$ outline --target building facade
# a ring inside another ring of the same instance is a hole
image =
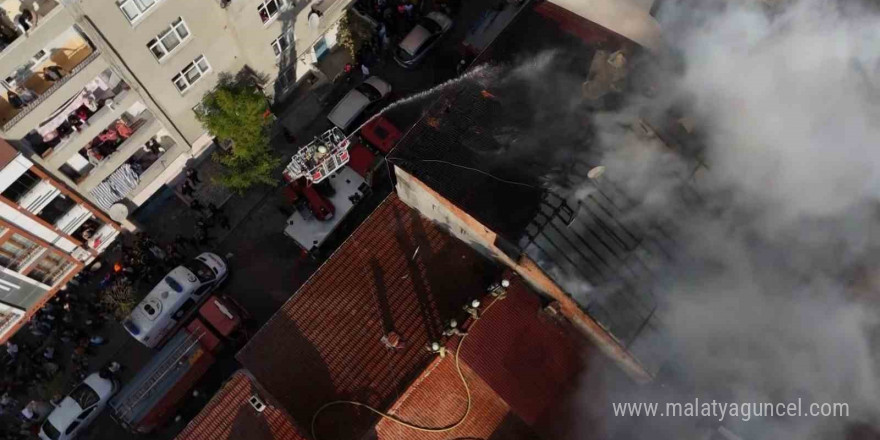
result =
[[[325,80],[343,67],[336,45],[337,24],[352,0],[218,0],[214,1],[120,0],[111,3],[101,0],[0,0],[0,81],[0,148],[5,159],[0,170],[0,249],[9,248],[9,257],[0,250],[0,340],[4,339],[69,277],[105,249],[121,228],[135,228],[127,217],[164,186],[178,179],[188,162],[210,150],[214,141],[197,120],[193,110],[224,73],[237,74],[246,68],[263,78],[268,98],[284,100],[311,71],[317,80]],[[7,271],[12,283],[22,282],[21,292],[4,295]]]
[[[79,195],[4,141],[0,140],[0,342],[5,341],[34,313],[74,276],[112,243],[121,231],[121,227],[93,204]]]

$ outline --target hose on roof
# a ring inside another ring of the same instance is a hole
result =
[[[462,425],[467,419],[472,409],[472,395],[467,381],[462,372],[460,362],[460,352],[464,342],[479,320],[480,315],[474,319],[467,333],[462,334],[455,351],[455,364],[457,372],[462,383],[466,394],[466,406],[464,414],[454,423],[440,427],[431,427],[421,426],[401,419],[361,402],[348,400],[337,400],[326,403],[319,408],[312,417],[311,424],[311,432],[313,440],[319,440],[315,430],[315,424],[320,414],[327,409],[334,406],[345,405],[350,405],[364,408],[392,422],[410,429],[425,432],[441,433],[450,431]],[[504,299],[504,294],[496,297],[483,309],[482,314],[484,314],[499,300]]]

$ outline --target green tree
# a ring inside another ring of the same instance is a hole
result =
[[[248,75],[223,75],[215,90],[205,95],[196,113],[197,118],[207,130],[222,141],[229,141],[232,146],[231,151],[218,153],[213,156],[226,170],[218,179],[219,183],[236,192],[242,193],[253,185],[261,183],[272,185],[278,181],[273,174],[281,162],[270,146],[270,131],[273,121],[268,110],[268,102],[258,86],[257,80]]]
[[[367,21],[348,10],[344,16],[340,19],[338,29],[337,42],[348,51],[353,59],[364,43],[369,42],[372,37],[373,30]]]

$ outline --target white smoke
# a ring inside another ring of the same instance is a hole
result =
[[[701,398],[747,402],[784,402],[801,398],[806,402],[848,402],[850,418],[755,419],[731,424],[745,439],[789,439],[842,438],[847,425],[857,421],[876,422],[880,404],[876,341],[878,314],[872,303],[880,286],[867,284],[867,293],[856,293],[853,270],[880,270],[874,258],[878,244],[880,177],[880,15],[870,8],[831,1],[805,0],[770,9],[751,2],[665,4],[661,21],[682,62],[675,74],[662,72],[661,97],[634,101],[627,111],[595,117],[604,150],[600,162],[608,168],[607,175],[642,202],[642,215],[672,217],[679,226],[682,257],[655,288],[664,299],[662,316],[679,373]],[[686,103],[687,113],[698,122],[697,129],[705,149],[701,156],[708,166],[696,187],[705,202],[701,209],[683,205],[678,193],[696,168],[694,162],[621,128],[620,122],[671,103]],[[653,394],[653,387],[635,393]]]

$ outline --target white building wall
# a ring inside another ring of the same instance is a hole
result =
[[[618,34],[654,52],[660,52],[664,47],[663,37],[660,26],[656,19],[650,15],[652,1],[642,0],[549,0],[550,2]]]
[[[23,229],[50,243],[56,242],[60,237],[56,232],[48,228],[42,224],[30,218],[16,209],[3,203],[0,203],[0,217],[9,222],[14,224]]]
[[[23,155],[19,154],[16,158],[0,171],[0,192],[4,191],[30,168],[34,164]]]

